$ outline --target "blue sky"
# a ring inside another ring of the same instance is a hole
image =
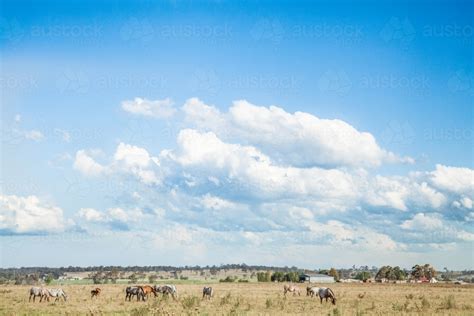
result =
[[[215,264],[237,262],[315,267],[395,264],[407,267],[428,261],[438,267],[473,268],[473,95],[474,91],[473,60],[474,32],[472,2],[387,2],[286,2],[104,1],[100,2],[2,1],[0,27],[2,110],[0,233],[2,266],[133,264]]]

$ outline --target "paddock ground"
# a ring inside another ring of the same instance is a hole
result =
[[[112,284],[98,285],[103,289],[100,298],[91,300],[90,292],[94,285],[62,285],[69,297],[67,302],[28,302],[28,294],[30,286],[20,286],[8,285],[0,286],[0,315],[7,315],[472,315],[474,315],[474,285],[435,284],[333,284],[329,285],[335,292],[338,300],[335,306],[329,303],[320,304],[319,299],[306,297],[305,284],[298,284],[301,290],[301,296],[283,296],[283,283],[219,283],[212,285],[216,294],[211,301],[201,300],[202,284],[177,284],[179,295],[178,301],[159,297],[151,297],[147,302],[125,301],[124,289],[126,285]]]

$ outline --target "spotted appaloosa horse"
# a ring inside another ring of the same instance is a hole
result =
[[[125,289],[126,295],[125,300],[127,300],[131,301],[132,297],[136,295],[137,297],[137,301],[141,300],[140,299],[144,300],[144,292],[142,287],[138,286],[134,286],[134,287],[129,286]]]
[[[325,298],[327,303],[329,297],[330,300],[331,299],[332,304],[335,305],[336,303],[336,298],[334,292],[329,288],[320,288],[318,292],[320,299],[321,305],[324,298]]]
[[[297,287],[293,285],[284,285],[284,295],[286,296],[287,293],[290,292],[294,295],[298,294],[300,296],[301,294],[300,289]]]
[[[47,289],[49,297],[54,298],[55,298],[55,302],[59,300],[61,297],[65,300],[63,301],[67,301],[67,296],[65,292],[61,289],[60,288],[57,288],[53,289]]]
[[[43,298],[48,300],[49,302],[49,297],[48,292],[45,288],[39,287],[31,287],[30,292],[29,290],[30,295],[29,297],[29,301],[31,301],[32,296],[33,298],[33,302],[35,302],[35,299],[38,295],[40,298],[40,302],[42,302]]]
[[[203,289],[203,294],[202,299],[204,299],[206,297],[210,300],[212,297],[214,293],[213,294],[213,289],[214,288],[210,287],[205,286]]]
[[[176,285],[165,285],[161,286],[155,285],[155,287],[154,288],[157,293],[162,293],[164,297],[166,295],[171,295],[174,300],[178,299],[177,298],[177,290],[175,286]]]

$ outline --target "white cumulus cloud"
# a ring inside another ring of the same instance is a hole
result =
[[[126,111],[135,115],[139,115],[157,118],[168,118],[174,115],[176,111],[173,105],[172,100],[168,98],[161,100],[150,100],[138,97],[132,100],[126,100],[122,102],[122,109]]]
[[[438,164],[435,170],[429,173],[430,179],[434,186],[444,190],[460,194],[468,194],[472,196],[474,195],[474,171],[473,169],[457,167],[446,166]]]
[[[102,174],[106,169],[105,167],[98,163],[84,150],[77,151],[73,165],[74,169],[78,170],[83,174],[89,176],[96,176]]]
[[[437,229],[443,227],[443,222],[438,216],[431,214],[417,213],[412,219],[404,221],[401,225],[402,229],[413,230],[428,230]]]
[[[0,230],[4,230],[19,234],[43,232],[59,232],[64,231],[66,224],[63,217],[63,212],[61,208],[41,202],[38,197],[33,195],[24,197],[13,195],[0,195]]]
[[[105,215],[100,212],[94,209],[90,208],[81,208],[78,212],[78,216],[85,219],[86,221],[93,222],[101,222],[105,221]]]
[[[284,109],[274,106],[266,107],[254,105],[244,100],[235,101],[227,113],[220,112],[217,108],[205,104],[197,98],[191,98],[184,104],[183,109],[187,121],[203,131],[212,131],[225,140],[239,140],[258,147],[267,154],[280,161],[297,166],[359,166],[368,167],[377,166],[385,162],[401,162],[412,163],[413,159],[406,157],[399,157],[393,153],[380,148],[372,134],[360,131],[344,121],[335,119],[331,120],[319,118],[311,114],[303,112],[288,113]]]

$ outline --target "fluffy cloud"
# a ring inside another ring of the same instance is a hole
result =
[[[10,140],[16,140],[24,138],[24,139],[31,140],[37,142],[44,140],[45,136],[41,131],[34,129],[30,130],[26,130],[21,128],[21,124],[22,118],[20,114],[16,114],[13,122],[12,126],[4,126],[2,132],[4,134],[4,138]]]
[[[159,180],[153,170],[152,170],[154,166],[159,166],[159,160],[155,157],[151,157],[148,152],[144,149],[139,147],[126,144],[120,143],[117,148],[114,156],[114,160],[118,168],[124,171],[132,174],[146,184],[158,184]]]
[[[225,182],[231,182],[239,186],[239,190],[253,195],[257,194],[261,197],[269,197],[295,195],[335,197],[354,197],[356,188],[353,177],[349,173],[336,169],[286,167],[277,165],[267,156],[254,147],[226,143],[221,140],[212,132],[202,133],[195,130],[187,129],[181,131],[178,136],[177,149],[172,152],[165,152],[160,156],[162,160],[170,160],[176,162],[189,173],[197,169],[211,177],[220,178]]]
[[[77,151],[73,165],[74,169],[78,170],[83,174],[89,176],[96,176],[101,174],[105,172],[106,168],[98,163],[84,150]]]
[[[192,244],[199,234],[205,234],[199,238],[215,238],[238,243],[249,242],[267,247],[291,240],[287,245],[314,243],[361,250],[386,248],[391,251],[407,251],[418,245],[429,246],[471,240],[473,234],[461,224],[454,221],[460,218],[472,219],[472,169],[437,165],[434,171],[410,173],[406,176],[388,175],[377,175],[372,167],[388,162],[412,162],[410,158],[402,158],[380,147],[371,134],[359,131],[344,121],[321,119],[307,113],[298,112],[291,114],[278,107],[259,107],[244,101],[238,101],[225,113],[195,98],[187,101],[183,108],[189,127],[179,131],[174,148],[162,150],[155,158],[147,149],[130,144],[120,143],[106,164],[98,164],[88,151],[77,151],[75,169],[87,174],[126,176],[147,185],[136,187],[123,201],[133,201],[134,206],[117,205],[104,212],[80,211],[79,216],[89,222],[101,223],[107,225],[121,223],[131,228],[153,231],[158,223],[181,223],[183,232],[179,245]],[[158,245],[166,240],[160,236],[156,238]]]
[[[403,222],[400,226],[402,229],[408,231],[409,233],[410,242],[416,243],[417,242],[422,244],[427,243],[431,243],[440,244],[458,241],[464,241],[469,242],[474,241],[474,234],[455,226],[451,223],[443,221],[441,214],[432,214],[418,213],[410,219]]]
[[[107,224],[116,223],[135,223],[140,220],[145,216],[141,210],[137,208],[126,210],[120,207],[114,207],[107,209],[107,211],[99,211],[95,209],[91,208],[82,208],[77,212],[77,216],[87,222],[94,223],[103,223]]]
[[[243,100],[234,102],[228,113],[221,113],[217,108],[205,104],[198,99],[192,98],[187,101],[183,107],[187,121],[193,124],[198,128],[207,131],[212,131],[225,140],[238,140],[257,146],[268,155],[270,155],[278,161],[300,167],[323,166],[361,166],[365,167],[377,166],[385,162],[413,162],[412,158],[401,158],[379,147],[374,137],[369,133],[359,131],[349,124],[340,120],[321,119],[308,113],[298,112],[291,114],[276,106],[264,107],[257,106]]]
[[[458,201],[454,201],[453,204],[454,207],[459,208],[472,209],[473,207],[473,203],[472,199],[471,199],[467,197],[463,197]]]
[[[86,221],[91,222],[104,222],[105,220],[105,215],[100,212],[94,209],[90,208],[81,208],[78,213],[78,216],[85,219]]]
[[[174,115],[176,111],[173,106],[172,100],[168,98],[161,100],[150,100],[139,98],[138,97],[133,100],[127,100],[122,102],[122,109],[126,111],[135,115],[139,115],[157,118],[168,118]]]
[[[372,179],[368,185],[368,191],[363,193],[365,200],[371,205],[388,207],[404,211],[408,210],[410,206],[429,207],[435,209],[437,209],[446,204],[447,200],[446,196],[432,187],[427,183],[423,181],[419,182],[419,179],[413,178],[396,176],[394,177],[386,177],[377,175]]]
[[[126,222],[129,220],[129,216],[123,209],[119,208],[111,208],[110,210],[109,208],[108,214],[111,220],[122,222]]]
[[[467,168],[463,168],[446,166],[438,164],[435,170],[429,173],[429,177],[433,185],[441,189],[452,192],[460,194],[467,194],[473,196],[474,194],[474,170]]]
[[[437,216],[431,214],[417,213],[412,219],[404,221],[401,225],[402,229],[415,230],[427,230],[438,229],[442,227],[443,223],[441,219]]]
[[[104,174],[122,173],[131,175],[148,185],[159,184],[160,180],[154,170],[159,166],[159,162],[158,158],[152,156],[143,148],[122,143],[119,143],[111,162],[107,165],[102,165],[95,161],[93,157],[85,150],[78,150],[72,167],[83,174],[89,176],[98,176]]]
[[[35,233],[54,232],[59,232],[64,231],[66,225],[63,216],[63,212],[61,208],[43,203],[35,195],[24,197],[13,195],[0,195],[0,231],[4,231],[19,234]]]

